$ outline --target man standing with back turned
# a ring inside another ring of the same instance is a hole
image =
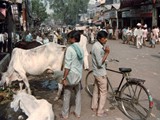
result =
[[[80,118],[81,110],[81,86],[80,82],[82,78],[83,63],[84,53],[78,42],[80,41],[80,34],[79,32],[74,30],[69,33],[68,32],[67,38],[68,36],[68,41],[70,44],[71,45],[67,48],[65,56],[65,63],[64,68],[65,68],[62,82],[64,86],[64,92],[63,101],[62,114],[60,116],[65,119],[67,119],[69,114],[70,105],[71,91],[74,89],[76,93],[75,96],[76,96],[75,103],[75,111],[73,112],[76,117],[79,118]]]
[[[99,31],[97,35],[97,42],[95,42],[92,48],[92,62],[93,72],[95,79],[93,94],[92,102],[91,107],[92,110],[95,111],[97,116],[103,116],[105,114],[104,107],[106,101],[107,93],[107,82],[106,75],[105,62],[107,58],[109,53],[110,53],[110,50],[108,46],[105,46],[106,41],[107,43],[107,38],[108,34],[104,31]]]

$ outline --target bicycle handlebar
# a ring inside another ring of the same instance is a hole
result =
[[[106,66],[106,70],[117,73],[122,74],[120,71],[115,70],[107,68],[107,62],[119,62],[119,60],[111,58],[112,59],[107,60],[105,64]]]

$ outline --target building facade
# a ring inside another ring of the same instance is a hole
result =
[[[29,30],[29,23],[31,19],[30,10],[29,6],[30,0],[1,0],[0,3],[0,33],[4,33],[4,32],[8,33],[8,44],[7,42],[8,48],[8,52],[11,53],[13,48],[12,44],[14,41],[14,34],[18,32],[23,31]]]
[[[107,21],[107,23],[108,23],[113,27],[124,28],[122,27],[129,26],[134,27],[139,22],[143,24],[147,24],[149,26],[147,27],[158,26],[160,27],[160,0],[106,0],[104,4],[104,2],[102,3],[100,2],[97,7],[103,8],[103,14],[99,14],[99,20]]]
[[[160,16],[160,0],[127,0],[131,2],[126,2],[125,0],[121,0],[121,6],[118,13],[119,15],[119,21],[120,25],[119,27],[129,26],[134,27],[139,22],[143,24],[147,24],[150,28],[153,26],[160,26],[159,18]]]

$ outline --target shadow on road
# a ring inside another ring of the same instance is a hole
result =
[[[160,58],[160,55],[151,55],[151,56],[156,58]]]

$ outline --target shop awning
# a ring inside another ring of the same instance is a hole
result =
[[[114,8],[118,10],[119,9],[121,4],[120,3],[116,3],[114,4],[110,4],[106,5],[108,4],[104,5],[107,9],[108,10],[112,10],[110,9]]]

